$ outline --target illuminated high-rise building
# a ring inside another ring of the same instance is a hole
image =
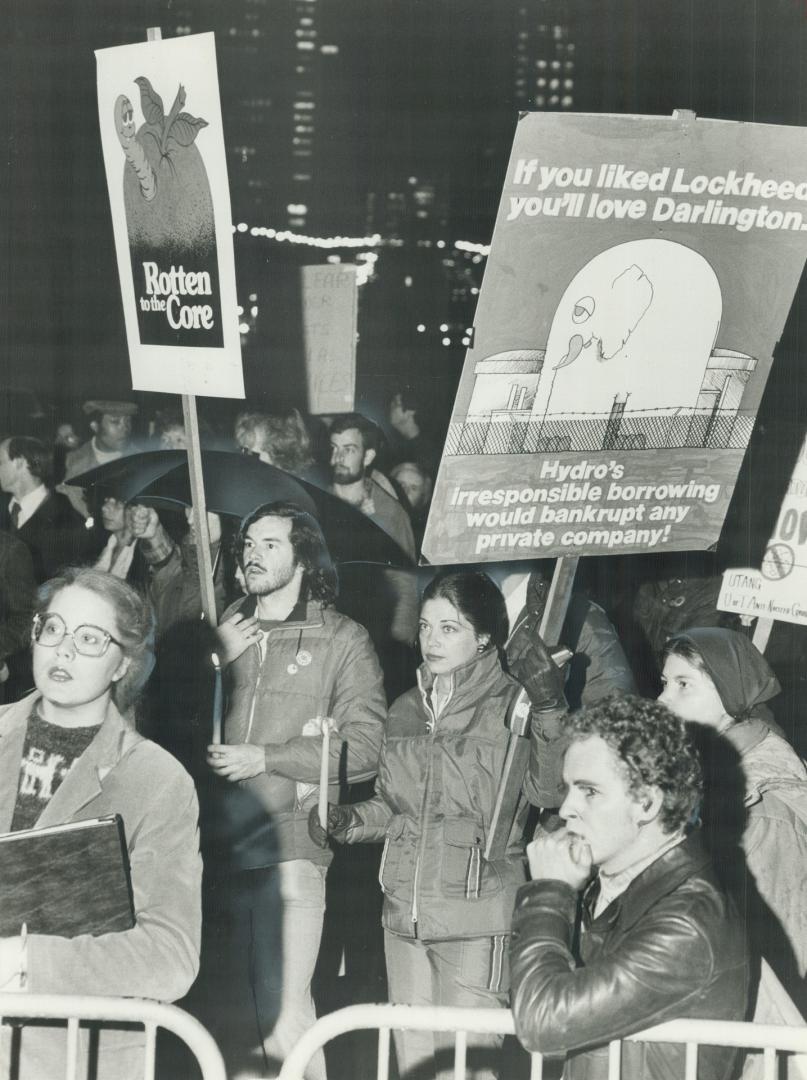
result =
[[[514,23],[515,42],[513,76],[513,95],[516,108],[526,110],[572,110],[575,105],[576,45],[573,12],[580,7],[563,0],[516,0]]]
[[[225,135],[234,214],[257,224],[306,232],[316,227],[316,185],[328,167],[324,160],[320,118],[324,88],[335,76],[333,68],[339,64],[340,48],[322,31],[323,0],[229,0],[225,5],[211,0],[204,5],[181,2],[171,10],[174,24],[167,32],[179,35],[213,30],[215,34],[224,112]]]

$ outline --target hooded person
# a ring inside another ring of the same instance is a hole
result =
[[[699,726],[704,735],[705,798],[701,817],[718,866],[723,867],[746,907],[750,937],[757,953],[766,959],[803,1013],[807,1004],[807,837],[807,768],[791,746],[771,725],[766,703],[780,692],[779,682],[765,659],[744,634],[725,628],[693,628],[670,638],[664,648],[663,689],[659,699],[684,720]],[[742,850],[731,853],[732,841]]]

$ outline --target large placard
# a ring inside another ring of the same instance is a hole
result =
[[[474,338],[463,369],[423,545],[424,556],[433,563],[477,562],[549,556],[653,552],[708,548],[719,535],[783,324],[807,253],[807,132],[803,129],[699,119],[689,112],[668,117],[524,114],[518,124],[475,320]]]
[[[232,240],[232,221],[213,34],[202,34],[96,51],[100,129],[109,195],[134,389],[225,397],[244,397]]]

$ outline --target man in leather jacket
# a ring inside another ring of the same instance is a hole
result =
[[[527,847],[532,881],[520,889],[515,908],[511,949],[512,1001],[517,1034],[528,1050],[568,1057],[564,1078],[594,1080],[607,1075],[609,1042],[677,1017],[744,1020],[747,1006],[748,960],[744,931],[737,912],[720,887],[696,836],[687,836],[686,827],[701,790],[700,766],[681,722],[657,702],[616,696],[566,719],[566,733],[571,740],[562,766],[566,795],[560,810],[563,828],[540,835]],[[622,1080],[663,1080],[684,1075],[684,1045],[623,1043]],[[731,1049],[704,1047],[699,1056],[699,1078],[725,1080],[732,1071],[735,1053]]]

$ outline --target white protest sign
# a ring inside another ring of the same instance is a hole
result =
[[[725,571],[717,604],[718,609],[737,613],[743,616],[777,620],[807,625],[807,436],[805,438],[784,497],[774,533],[768,543],[760,569],[732,568]]]
[[[699,119],[690,113],[659,117],[526,113],[518,122],[474,322],[474,341],[466,356],[423,541],[424,558],[435,564],[706,549],[719,537],[771,364],[807,254],[807,131],[800,128]]]
[[[222,397],[244,397],[232,240],[232,223],[213,33],[97,50],[99,120],[134,389]],[[117,303],[109,289],[108,303]]]

